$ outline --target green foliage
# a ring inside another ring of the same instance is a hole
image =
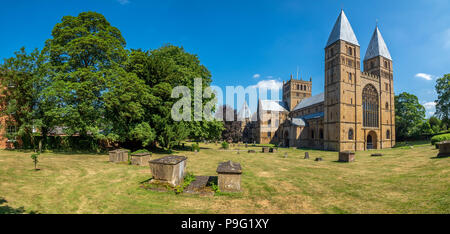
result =
[[[211,189],[217,194],[221,192],[218,185],[217,184],[217,180],[216,180],[209,182],[209,186],[211,186]]]
[[[420,136],[422,130],[424,130],[423,123],[425,119],[425,108],[420,104],[418,99],[415,95],[404,92],[395,97],[396,121],[396,133],[398,138],[402,139]]]
[[[39,153],[35,153],[31,155],[31,159],[33,160],[34,165],[34,169],[37,170],[37,165],[39,161],[38,159],[39,155]]]
[[[194,151],[200,152],[200,147],[198,143],[194,143],[194,145],[193,143],[191,147],[192,151]]]
[[[175,192],[176,194],[180,194],[183,193],[184,189],[188,187],[192,182],[196,180],[196,178],[194,174],[192,173],[187,173],[184,179],[184,180],[183,184],[175,187]]]
[[[443,134],[441,135],[437,135],[433,137],[432,136],[431,143],[433,145],[434,145],[439,142],[446,141],[450,141],[450,134]]]
[[[134,154],[147,153],[151,153],[149,150],[145,149],[142,149],[135,151],[129,154]]]
[[[436,86],[435,86],[437,94],[438,94],[438,100],[436,100],[436,115],[446,122],[448,127],[448,124],[450,124],[450,74],[446,74],[441,78],[437,79]]]
[[[222,149],[229,149],[229,143],[224,141],[223,143],[222,141],[221,147],[222,145]]]
[[[29,139],[31,144],[36,144],[33,140],[33,127],[38,127],[39,123],[33,120],[37,118],[38,112],[34,108],[38,102],[38,92],[40,87],[36,85],[39,81],[38,71],[39,63],[39,51],[36,49],[32,52],[28,54],[24,48],[21,48],[20,51],[15,52],[15,56],[4,60],[4,63],[0,65],[0,85],[8,89],[0,89],[0,103],[4,103],[7,105],[0,110],[0,114],[3,116],[8,116],[5,121],[6,125],[12,125],[16,126],[17,132],[3,136],[10,139],[14,139],[17,137],[23,137]]]

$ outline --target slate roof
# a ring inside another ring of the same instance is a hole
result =
[[[350,24],[343,10],[342,10],[338,18],[330,35],[327,43],[326,46],[327,47],[339,40],[343,40],[353,44],[360,46],[359,45],[358,41]]]
[[[305,121],[301,118],[292,118],[292,121],[291,121],[293,125],[298,126],[305,127],[306,125]]]
[[[293,111],[294,111],[305,108],[309,106],[311,106],[317,104],[321,102],[324,102],[324,93],[322,93],[315,96],[305,99],[304,99],[295,107]]]
[[[281,101],[265,100],[260,100],[260,106],[262,111],[276,111],[281,112],[288,111],[285,103]]]
[[[380,56],[384,57],[390,60],[392,60],[390,53],[384,40],[378,27],[378,25],[375,29],[367,50],[365,56],[364,60],[367,60],[375,57]]]

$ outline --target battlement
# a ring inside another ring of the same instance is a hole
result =
[[[378,80],[376,81],[380,80],[380,76],[376,75],[366,72],[361,72],[361,77],[364,78],[375,80]]]

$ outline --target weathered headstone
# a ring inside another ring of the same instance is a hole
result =
[[[218,175],[218,184],[220,191],[225,192],[240,192],[241,188],[241,179],[242,169],[240,164],[235,162],[227,161],[229,162],[220,163],[216,171],[217,171]]]
[[[304,159],[310,159],[309,152],[305,152],[305,156]]]
[[[262,149],[262,153],[269,153],[269,148],[267,147],[263,147]]]
[[[445,142],[440,142],[439,147],[439,152],[438,157],[449,157],[450,155],[450,141],[443,141]]]
[[[284,158],[288,158],[288,153],[284,153]]]
[[[339,162],[354,162],[355,160],[355,152],[351,151],[345,151],[343,152],[339,152]]]
[[[318,162],[323,161],[323,158],[316,158],[315,161]]]
[[[183,181],[186,173],[186,166],[187,158],[183,156],[167,156],[162,158],[150,161],[150,168],[153,178],[152,182],[156,182],[167,183],[172,186],[176,186],[180,185]]]
[[[135,154],[131,154],[131,163],[132,165],[147,166],[149,161],[151,160],[151,153],[139,153]]]
[[[272,153],[277,153],[277,148],[270,148],[269,152]]]
[[[128,161],[128,152],[127,150],[117,149],[118,150],[109,151],[109,158],[110,162],[124,162]]]

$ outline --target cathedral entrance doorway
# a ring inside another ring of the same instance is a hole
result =
[[[285,147],[289,147],[288,148],[290,147],[289,140],[289,133],[287,130],[284,135],[284,143]]]
[[[367,139],[366,142],[367,148],[368,150],[373,149],[377,149],[377,136],[375,132],[373,131],[372,131],[367,135]]]

